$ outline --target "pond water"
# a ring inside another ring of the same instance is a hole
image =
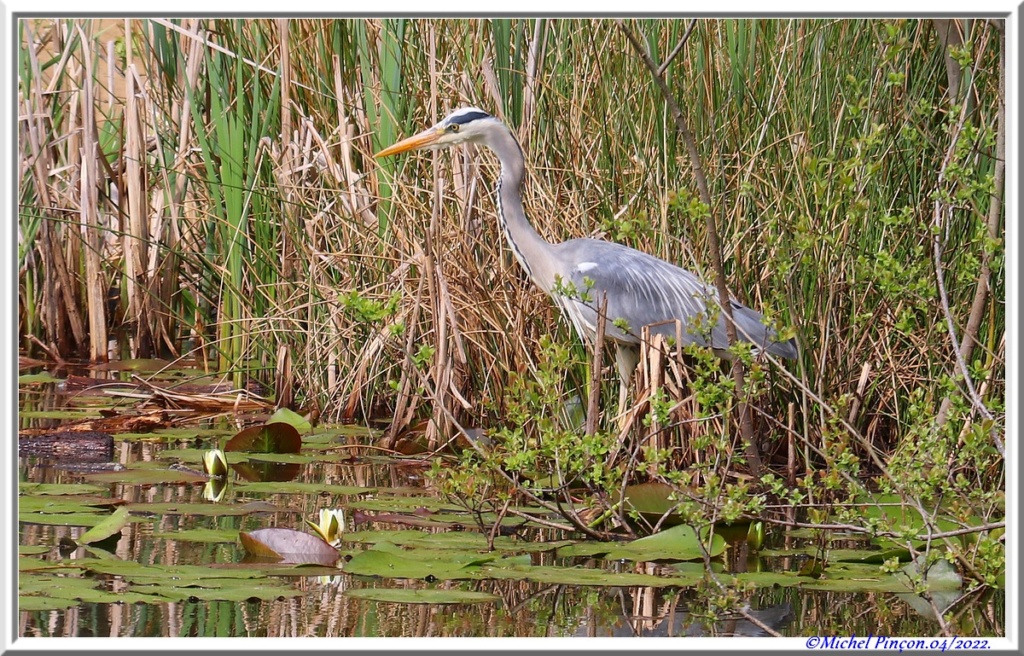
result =
[[[472,514],[433,493],[424,475],[429,462],[386,457],[358,445],[373,444],[379,434],[362,426],[320,426],[303,438],[300,454],[247,456],[231,452],[227,485],[215,490],[201,474],[203,454],[249,424],[266,420],[266,413],[209,415],[167,410],[172,426],[148,432],[114,434],[113,449],[85,468],[77,456],[25,453],[19,458],[19,634],[23,636],[239,637],[332,636],[641,636],[877,635],[939,635],[940,627],[929,604],[902,589],[874,563],[841,564],[819,580],[798,575],[808,540],[770,526],[764,548],[753,553],[744,541],[732,543],[712,563],[712,571],[728,591],[709,581],[702,562],[605,560],[578,547],[579,540],[551,529],[512,527],[497,539],[492,553]],[[274,527],[301,530],[325,508],[343,508],[347,522],[337,566],[253,562],[239,543],[239,533]],[[139,397],[111,396],[101,388],[70,392],[45,378],[22,378],[21,429],[52,428],[114,406],[122,413],[144,413]],[[991,591],[956,604],[951,623],[959,635],[1004,636],[1004,593]],[[124,524],[104,539],[83,536],[112,517],[116,508],[127,508]],[[746,615],[720,609],[727,594],[740,601]]]

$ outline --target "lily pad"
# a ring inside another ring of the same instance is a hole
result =
[[[697,560],[703,558],[706,547],[708,557],[715,557],[722,554],[726,547],[725,541],[720,535],[712,534],[710,543],[703,548],[700,538],[692,527],[685,525],[679,525],[653,535],[638,539],[609,551],[604,558],[615,560],[625,559],[641,562],[656,560]]]
[[[307,563],[325,565],[333,565],[339,558],[339,552],[319,536],[286,528],[267,528],[248,532],[240,532],[239,537],[247,554],[259,558],[271,559],[291,563]]]
[[[274,422],[259,426],[255,426],[242,430],[230,439],[224,447],[223,451],[243,451],[251,453],[277,454],[298,453],[301,448],[301,438],[297,430],[289,424],[280,422]]]
[[[27,374],[19,375],[18,380],[19,386],[24,385],[40,384],[61,382],[63,379],[54,377],[49,371],[44,371],[36,374]]]
[[[42,525],[91,527],[98,525],[107,518],[101,512],[75,512],[58,514],[42,513],[19,513],[18,519],[19,523]]]
[[[343,496],[373,494],[377,493],[379,489],[353,486],[337,485],[331,485],[319,483],[306,483],[289,481],[287,482],[239,482],[235,489],[244,493],[311,494],[327,494]]]
[[[680,500],[675,499],[676,491],[672,486],[658,482],[645,483],[627,486],[625,490],[625,498],[627,510],[633,510],[639,513],[652,526],[661,522],[661,527],[671,527],[682,523],[682,518],[672,512]]]
[[[501,600],[498,596],[485,592],[461,590],[424,589],[364,588],[360,589],[346,590],[345,595],[351,598],[393,603],[418,604],[458,604],[494,602]]]
[[[268,421],[268,424],[280,422],[290,425],[294,428],[301,434],[305,434],[312,430],[312,424],[308,419],[289,409],[283,407],[275,411]]]
[[[164,532],[158,532],[153,535],[154,538],[168,539],[178,541],[204,543],[233,543],[237,541],[238,531],[234,529],[212,529],[198,528],[178,531]]]
[[[644,562],[658,560],[674,560],[681,561],[702,559],[704,555],[700,539],[692,527],[685,525],[678,525],[655,534],[626,543],[614,542],[584,542],[557,549],[558,556],[599,556],[608,560],[631,560],[637,562]],[[713,534],[710,543],[707,547],[709,557],[713,558],[724,553],[727,542],[719,535]]]
[[[262,600],[269,600],[285,597],[303,596],[305,592],[292,586],[285,582],[272,579],[265,579],[257,582],[234,579],[207,579],[189,586],[162,584],[132,585],[130,589],[138,594],[149,595],[173,601],[180,601],[192,598],[207,601],[218,601],[241,602],[257,599]]]
[[[129,485],[151,485],[185,483],[203,483],[207,482],[207,477],[200,473],[174,469],[141,469],[132,468],[121,471],[110,471],[88,474],[84,477],[91,481]]]
[[[354,510],[363,510],[379,512],[414,512],[420,509],[436,512],[446,510],[464,513],[465,508],[438,499],[421,496],[405,497],[393,497],[353,500],[347,503],[347,508]]]
[[[417,557],[411,552],[407,555],[377,548],[373,548],[357,554],[344,564],[343,569],[346,573],[367,576],[408,579],[423,579],[430,577],[441,580],[464,578],[470,578],[469,573],[464,564],[453,560],[422,559]]]
[[[116,503],[111,498],[79,495],[71,496],[33,496],[21,495],[18,500],[19,514],[24,515],[31,513],[64,514],[71,513],[104,513],[104,507]]]
[[[26,572],[52,570],[59,570],[64,569],[63,563],[58,562],[54,562],[31,556],[19,556],[18,561],[19,572]]]
[[[78,538],[77,542],[81,544],[89,544],[102,541],[120,532],[123,527],[129,522],[129,511],[127,507],[121,506],[115,510],[113,514],[108,517],[102,522],[96,525],[85,532]]]
[[[45,496],[95,495],[107,492],[107,488],[101,486],[86,484],[69,484],[35,483],[20,482],[18,489],[20,495]]]
[[[592,586],[657,587],[694,586],[704,578],[704,573],[691,573],[683,572],[671,577],[657,575],[628,572],[612,572],[600,569],[579,567],[535,566],[506,568],[488,567],[486,571],[487,578],[525,580],[554,585]]]
[[[19,556],[28,556],[39,555],[47,553],[50,551],[50,547],[39,545],[18,545],[18,552]]]
[[[45,596],[19,596],[18,601],[18,612],[27,612],[61,610],[77,606],[79,601],[71,599],[61,599]]]
[[[184,581],[201,581],[213,578],[253,579],[262,579],[267,575],[257,568],[245,566],[239,567],[212,567],[208,565],[146,565],[132,561],[110,561],[95,559],[76,560],[77,565],[97,574],[116,575],[130,582],[142,583],[167,582],[174,580],[179,586]]]
[[[308,464],[322,461],[321,457],[297,453],[247,453],[247,461],[253,463],[295,464]]]
[[[356,531],[345,533],[342,537],[343,542],[371,544],[386,543],[411,547],[486,552],[488,548],[487,537],[477,531],[452,531],[433,533],[414,530],[392,530],[390,531]],[[496,551],[507,552],[533,552],[550,551],[562,546],[571,545],[571,541],[543,542],[529,542],[518,540],[505,536],[495,537],[493,545]]]
[[[279,507],[263,501],[256,501],[242,504],[189,503],[161,502],[131,504],[130,508],[133,512],[142,513],[150,513],[156,515],[165,515],[170,514],[179,515],[214,516],[235,516],[261,512],[299,512],[297,511]]]

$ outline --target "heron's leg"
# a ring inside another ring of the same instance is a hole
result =
[[[624,421],[624,415],[628,401],[628,387],[633,374],[639,362],[639,350],[635,346],[618,343],[616,346],[616,362],[620,378],[620,389],[618,409],[618,413],[620,421]]]

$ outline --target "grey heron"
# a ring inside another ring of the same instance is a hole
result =
[[[616,345],[616,361],[621,381],[619,407],[624,408],[628,383],[638,363],[642,329],[674,339],[680,333],[683,346],[692,343],[708,346],[723,355],[729,344],[717,290],[691,272],[656,257],[620,244],[589,238],[580,238],[553,244],[541,237],[527,219],[520,194],[524,175],[524,153],[512,133],[500,120],[477,107],[462,107],[433,126],[378,152],[374,157],[383,157],[417,149],[445,148],[464,143],[478,143],[495,152],[501,167],[496,191],[498,224],[517,260],[536,286],[546,292],[569,318],[578,334],[586,343],[596,339],[600,302],[606,301],[605,335]],[[776,331],[765,323],[764,315],[729,298],[738,338],[751,344],[755,353],[765,351],[782,358],[795,359],[798,354],[794,340],[780,340]],[[677,333],[676,322],[683,328]]]

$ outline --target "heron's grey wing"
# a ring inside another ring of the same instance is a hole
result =
[[[779,337],[777,332],[766,324],[764,315],[734,300],[731,300],[733,318],[737,328],[737,338],[754,344],[755,352],[765,350],[779,357],[794,359],[798,356],[795,340],[791,339],[784,342],[778,341]],[[727,345],[728,341],[723,319],[716,328],[716,336],[714,340],[716,346],[720,342]]]
[[[639,343],[643,327],[650,326],[651,331],[673,337],[677,336],[676,321],[681,323],[681,336],[684,344],[695,343],[706,345],[710,334],[713,346],[718,346],[718,327],[706,324],[716,313],[707,309],[717,303],[717,293],[690,272],[647,254],[618,244],[588,239],[577,239],[557,245],[559,259],[567,269],[564,276],[567,280],[561,294],[556,290],[554,295],[581,334],[587,337],[593,336],[597,323],[597,310],[603,298],[607,298],[606,336],[621,342]]]
[[[683,344],[695,343],[721,349],[728,348],[728,340],[717,292],[692,273],[653,256],[622,245],[590,239],[578,239],[558,245],[559,260],[566,268],[567,287],[576,294],[562,294],[559,303],[565,310],[582,336],[589,337],[596,331],[598,305],[605,296],[608,302],[606,335],[620,342],[639,343],[643,327],[649,326],[652,333],[673,337],[680,336]],[[765,324],[762,314],[732,299],[731,304],[739,338],[781,357],[796,358],[796,349],[792,341],[779,343],[777,333]],[[681,325],[678,334],[676,320]]]

